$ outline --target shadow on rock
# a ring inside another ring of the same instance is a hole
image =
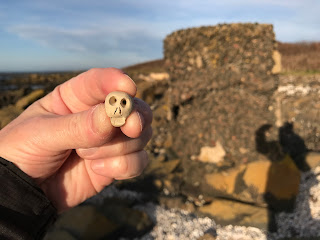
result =
[[[272,236],[274,232],[279,232],[284,226],[284,222],[279,222],[285,219],[279,220],[278,216],[282,214],[291,214],[292,219],[297,213],[297,208],[302,206],[298,206],[302,200],[303,202],[303,219],[312,219],[311,210],[309,205],[308,196],[301,196],[301,188],[300,193],[298,197],[299,191],[301,174],[311,169],[312,162],[306,160],[308,150],[302,138],[294,132],[294,128],[293,123],[286,122],[283,126],[279,128],[278,136],[279,140],[267,140],[268,132],[272,127],[271,125],[267,124],[260,127],[256,132],[256,150],[266,156],[270,161],[266,189],[264,198],[268,205],[269,219],[268,229],[269,231],[268,238],[273,239]],[[288,223],[286,234],[292,237],[299,236],[301,233],[298,226],[293,226],[292,223]],[[308,174],[308,181],[314,184],[308,184],[308,189],[304,189],[303,192],[308,194],[311,187],[318,183],[315,175],[310,171]],[[312,222],[318,226],[319,226],[320,222],[314,221]]]

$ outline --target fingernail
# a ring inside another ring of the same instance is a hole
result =
[[[91,164],[91,167],[93,171],[97,174],[102,175],[104,175],[105,171],[104,172],[105,165],[104,160],[93,160]]]
[[[100,134],[104,135],[109,132],[111,132],[110,125],[111,124],[107,124],[107,113],[106,115],[104,104],[98,104],[92,111],[92,130],[97,134],[102,135]]]
[[[140,124],[140,128],[141,132],[142,132],[145,122],[145,121],[142,115],[138,112],[137,113],[139,120]]]

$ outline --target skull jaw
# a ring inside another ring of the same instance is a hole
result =
[[[120,127],[124,125],[126,121],[126,118],[122,117],[112,117],[110,118],[111,120],[111,124],[115,127]]]

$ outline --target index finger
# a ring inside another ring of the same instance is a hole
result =
[[[58,115],[62,115],[84,111],[97,104],[104,102],[106,95],[113,91],[122,91],[127,93],[132,96],[135,96],[136,92],[136,85],[130,77],[118,69],[112,68],[94,68],[79,75],[56,87],[53,92],[52,92],[42,99],[40,100],[42,105],[49,111]]]

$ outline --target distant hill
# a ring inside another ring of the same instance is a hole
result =
[[[286,43],[278,42],[278,49],[281,54],[282,58],[282,66],[283,72],[299,72],[320,73],[320,42],[308,42],[290,43]],[[125,67],[122,70],[131,75],[137,74],[142,72],[146,74],[152,72],[162,72],[166,71],[163,59],[160,59],[151,61],[137,64]]]
[[[162,72],[166,71],[164,65],[164,59],[157,59],[159,60],[155,60],[137,64],[129,66],[122,68],[122,70],[130,75],[137,73],[141,73],[142,72],[146,74],[152,72]]]
[[[281,53],[282,59],[282,65],[283,71],[288,72],[308,72],[312,73],[315,72],[320,73],[320,42],[311,42],[289,43],[283,43],[279,42],[278,45],[279,52]]]

